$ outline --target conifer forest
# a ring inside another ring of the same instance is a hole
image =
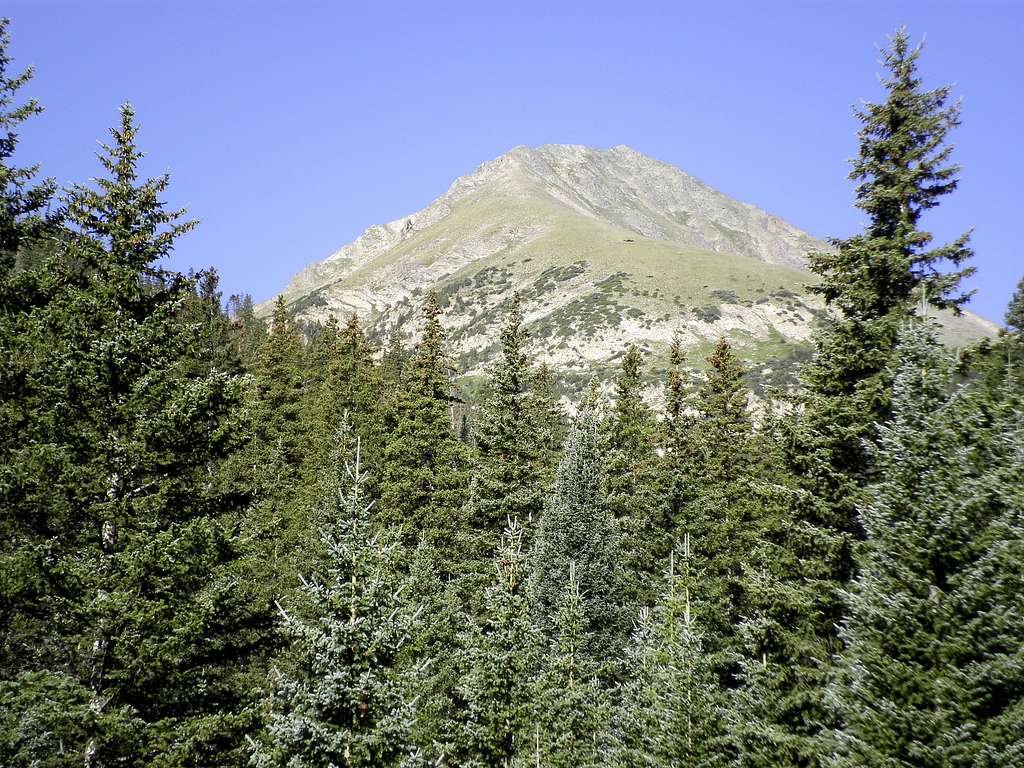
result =
[[[848,176],[864,230],[808,257],[829,320],[818,325],[797,385],[750,396],[748,361],[724,337],[705,354],[697,376],[678,342],[654,399],[645,392],[646,358],[638,347],[623,348],[613,385],[584,387],[569,400],[555,370],[532,359],[522,305],[509,301],[485,386],[463,391],[449,345],[443,301],[427,296],[414,346],[373,343],[356,315],[314,324],[298,321],[283,301],[264,319],[248,295],[223,296],[214,270],[178,274],[163,262],[196,223],[164,202],[171,179],[140,175],[146,120],[125,104],[99,150],[93,181],[59,186],[43,174],[46,158],[14,158],[18,142],[40,119],[29,70],[11,60],[6,20],[0,54],[0,767],[286,767],[619,768],[1007,768],[1024,765],[1024,281],[1016,292],[999,336],[956,349],[941,344],[935,313],[964,305],[972,253],[969,233],[945,242],[925,230],[927,214],[956,192],[959,168],[948,134],[961,120],[951,88],[926,89],[927,51],[901,29],[884,52],[883,100],[863,103],[849,120],[859,146]]]

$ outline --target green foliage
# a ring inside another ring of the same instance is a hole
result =
[[[452,428],[452,408],[456,395],[452,387],[450,363],[444,348],[444,337],[436,296],[431,293],[425,306],[423,333],[414,356],[404,371],[402,390],[398,393],[387,442],[383,450],[379,518],[382,524],[401,528],[406,542],[412,546],[422,537],[444,554],[447,569],[459,571],[469,544],[463,512],[469,488],[469,452]]]
[[[663,549],[664,513],[659,485],[661,466],[656,449],[657,426],[653,411],[642,399],[642,358],[638,349],[632,345],[626,352],[615,384],[613,405],[609,415],[602,425],[601,435],[606,499],[609,510],[619,523],[622,532],[626,566],[637,575],[633,589],[642,601],[654,597],[655,564]]]
[[[554,623],[554,634],[543,660],[542,671],[537,680],[533,694],[537,707],[532,762],[553,768],[582,768],[604,764],[604,739],[611,711],[611,700],[608,692],[601,684],[601,668],[591,657],[587,633],[586,602],[581,594],[574,567],[570,566],[568,578],[557,607]]]
[[[626,767],[686,765],[699,766],[729,765],[730,761],[721,744],[724,695],[703,647],[705,631],[698,621],[700,604],[692,595],[699,582],[691,566],[688,536],[681,550],[681,569],[677,572],[674,553],[670,559],[665,581],[666,590],[654,609],[642,614],[626,659],[626,681],[621,692],[621,703],[616,714],[612,765]]]
[[[625,583],[617,525],[606,506],[602,493],[602,467],[595,396],[591,392],[580,404],[566,439],[554,486],[538,526],[533,549],[534,570],[531,591],[538,624],[546,629],[552,627],[572,563],[580,587],[588,601],[584,638],[585,651],[597,659],[610,659],[621,646],[626,632],[622,593]]]
[[[1005,315],[1005,323],[1011,329],[1017,332],[1024,331],[1024,278],[1022,278],[1012,296]]]
[[[839,313],[817,337],[817,353],[801,377],[811,396],[798,469],[813,479],[817,492],[828,501],[826,524],[848,534],[857,530],[853,501],[871,470],[864,446],[874,433],[874,424],[885,421],[889,407],[892,353],[898,328],[921,296],[932,306],[960,308],[968,295],[957,293],[959,282],[974,271],[960,266],[972,255],[966,234],[947,245],[930,248],[933,236],[920,228],[921,216],[957,188],[958,166],[950,161],[952,146],[946,143],[949,132],[959,124],[959,104],[948,105],[950,87],[925,90],[916,71],[922,47],[912,47],[906,29],[899,29],[883,53],[885,101],[865,104],[856,114],[861,123],[859,152],[849,177],[858,183],[855,205],[870,216],[864,233],[834,243],[835,252],[811,254],[810,268],[822,278],[816,290]],[[837,579],[848,576],[849,557],[836,564]],[[947,264],[959,269],[948,274],[940,270]]]
[[[531,405],[528,387],[530,376],[524,347],[527,337],[522,325],[523,319],[520,299],[517,293],[512,302],[501,336],[502,352],[492,371],[491,391],[482,407],[475,433],[478,456],[475,477],[471,523],[481,536],[481,548],[492,552],[495,538],[509,520],[518,520],[527,526],[539,515],[543,505],[544,445],[540,442],[534,421],[537,411]]]
[[[14,534],[14,560],[29,567],[14,575],[15,590],[32,599],[11,621],[18,634],[7,639],[16,694],[9,704],[16,723],[51,717],[63,723],[52,738],[62,744],[55,756],[45,740],[25,741],[17,732],[0,735],[6,745],[13,741],[19,761],[50,759],[54,764],[129,765],[232,764],[241,760],[241,734],[253,721],[247,698],[251,657],[264,640],[266,617],[236,570],[244,551],[236,531],[239,509],[209,480],[218,465],[237,445],[233,434],[244,388],[239,378],[195,362],[203,357],[203,326],[185,321],[196,295],[193,282],[156,265],[171,252],[175,239],[193,226],[160,202],[168,178],[137,181],[134,112],[126,105],[112,145],[103,147],[99,160],[110,176],[98,179],[95,188],[76,187],[67,195],[67,216],[76,229],[59,255],[47,264],[48,300],[28,310],[37,335],[24,340],[34,355],[22,373],[26,398],[21,443],[7,456],[20,468],[17,483],[5,486],[4,510],[17,509],[24,523]],[[40,689],[66,698],[40,710]]]
[[[460,673],[455,699],[449,706],[448,737],[438,747],[441,758],[445,763],[475,768],[487,766],[509,767],[528,741],[534,719],[531,683],[538,656],[540,639],[532,623],[526,594],[527,560],[522,550],[523,529],[513,520],[507,528],[494,561],[495,578],[484,594],[484,616],[481,622],[473,621],[460,639],[457,663]]]
[[[8,53],[10,41],[8,30],[9,19],[0,18],[0,286],[3,290],[1,306],[7,308],[7,301],[18,301],[18,295],[10,290],[16,286],[17,272],[25,269],[29,248],[52,223],[46,215],[46,208],[55,190],[55,183],[49,179],[33,187],[33,181],[38,173],[39,166],[19,167],[11,164],[19,139],[17,131],[21,124],[42,112],[42,107],[33,98],[19,104],[19,92],[32,78],[34,71],[30,68],[18,75],[9,76],[8,69],[12,61]]]
[[[849,614],[842,634],[847,646],[832,694],[843,723],[836,740],[836,765],[879,766],[952,766],[1013,764],[1022,754],[1021,726],[1022,677],[1018,656],[1024,640],[1024,615],[1019,570],[1009,566],[1024,548],[1021,520],[1022,436],[1019,410],[1006,411],[993,426],[979,424],[969,393],[951,390],[952,367],[927,324],[913,323],[900,332],[900,366],[895,374],[892,422],[881,427],[876,459],[880,479],[869,488],[862,514],[867,540],[858,553],[859,572],[849,591]]]
[[[416,617],[399,570],[399,543],[393,535],[373,533],[369,507],[362,490],[366,479],[357,447],[353,463],[346,466],[348,490],[338,487],[337,519],[323,529],[323,539],[329,560],[326,576],[304,579],[301,602],[290,614],[282,608],[290,644],[287,667],[275,674],[265,737],[256,743],[252,764],[261,768],[273,766],[388,766],[416,764],[418,758],[410,740],[413,712],[407,686],[397,668],[403,646],[413,634]]]

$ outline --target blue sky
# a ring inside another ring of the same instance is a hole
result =
[[[953,137],[962,171],[961,188],[925,221],[942,238],[975,226],[977,296],[970,308],[997,321],[1024,269],[1018,238],[1018,181],[1024,166],[1021,45],[1024,4],[1015,0],[844,2],[541,2],[357,2],[186,0],[7,0],[16,66],[34,65],[38,74],[28,89],[48,110],[24,130],[19,159],[43,162],[44,172],[64,183],[85,180],[99,171],[93,154],[124,100],[136,104],[146,172],[172,172],[171,203],[187,206],[202,226],[181,241],[171,264],[180,269],[213,265],[220,271],[225,293],[248,291],[261,301],[282,288],[296,271],[358,236],[367,227],[417,210],[445,191],[454,178],[519,144],[578,143],[601,147],[623,144],[680,167],[724,192],[773,212],[818,236],[851,234],[864,219],[852,203],[847,161],[856,151],[853,103],[878,97],[878,47],[900,23],[927,41],[921,69],[929,86],[952,82],[963,101],[963,125]]]

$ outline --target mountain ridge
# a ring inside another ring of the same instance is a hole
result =
[[[812,328],[826,310],[806,287],[815,277],[806,271],[806,253],[831,247],[777,216],[731,198],[672,165],[648,157],[624,145],[606,149],[550,144],[535,148],[519,146],[457,178],[446,192],[416,213],[367,229],[360,237],[300,271],[281,294],[296,316],[311,323],[359,313],[373,339],[415,339],[417,312],[429,289],[440,295],[453,350],[463,371],[481,374],[494,350],[503,312],[513,292],[521,293],[534,357],[580,376],[607,376],[625,345],[636,344],[653,355],[655,369],[674,336],[690,349],[695,362],[718,336],[728,336],[766,381],[777,384],[790,359],[808,354]],[[995,333],[997,326],[972,315],[943,321],[954,342]],[[259,305],[258,314],[269,314],[272,301]]]

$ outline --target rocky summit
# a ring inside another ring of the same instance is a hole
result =
[[[728,197],[673,166],[623,146],[603,150],[574,145],[547,145],[537,148],[518,147],[456,180],[447,192],[418,213],[367,230],[361,237],[300,272],[283,291],[284,300],[299,319],[313,323],[358,312],[375,342],[414,339],[421,305],[428,291],[435,289],[444,308],[450,347],[461,371],[471,377],[482,373],[495,352],[505,310],[515,291],[521,294],[534,359],[549,363],[568,382],[608,376],[629,343],[648,352],[652,377],[658,376],[673,336],[681,339],[695,368],[716,339],[725,335],[752,366],[753,385],[790,382],[795,362],[809,352],[812,328],[826,310],[808,289],[815,277],[806,270],[806,253],[830,247],[778,217]],[[948,340],[955,344],[997,332],[997,326],[969,313],[942,318]],[[257,309],[265,315],[272,308],[269,301]]]

